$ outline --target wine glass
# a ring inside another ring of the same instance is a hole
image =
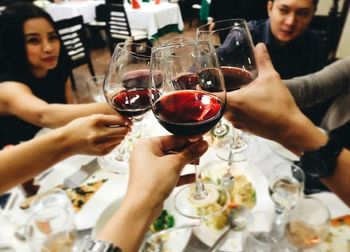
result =
[[[124,173],[128,172],[128,159],[131,146],[134,138],[139,138],[141,134],[141,127],[140,122],[146,113],[151,108],[148,91],[149,85],[149,68],[151,48],[142,44],[127,42],[117,44],[108,67],[103,86],[104,95],[108,103],[119,113],[132,119],[134,124],[132,133],[127,135],[123,142],[113,151],[109,154],[99,159],[99,163],[102,167],[114,172],[120,173]]]
[[[293,210],[289,221],[287,225],[286,232],[286,237],[288,241],[293,247],[289,246],[285,251],[307,251],[318,246],[327,236],[329,232],[329,228],[330,214],[329,209],[319,200],[315,198],[309,197],[304,197],[299,203],[297,207]]]
[[[74,221],[71,215],[68,210],[61,206],[49,206],[49,207],[38,210],[31,215],[28,221],[25,226],[25,236],[33,252],[40,252],[59,251],[66,252],[73,251],[75,245],[77,233]]]
[[[204,40],[208,40],[213,44],[216,49],[219,61],[225,81],[226,91],[233,91],[241,88],[252,82],[257,76],[257,68],[255,62],[253,48],[254,48],[250,33],[246,21],[243,19],[228,19],[200,26],[197,30],[196,35],[198,39]],[[247,143],[241,137],[242,132],[237,129],[233,129],[233,136],[229,142],[225,144],[218,145],[217,152],[218,157],[224,160],[228,160],[231,152],[235,154],[241,152],[247,147]],[[214,135],[221,137],[225,136],[229,128],[221,121],[213,131]],[[242,161],[245,159],[245,155],[234,155],[234,161]]]
[[[270,234],[277,240],[282,240],[285,234],[285,230],[286,220],[289,211],[295,207],[303,196],[305,177],[303,170],[298,166],[287,163],[281,163],[274,167],[272,171],[271,175],[269,179],[269,190],[270,196],[275,206],[275,215],[273,224],[273,228]]]
[[[210,130],[222,117],[225,109],[226,101],[226,94],[223,77],[214,50],[208,41],[186,41],[182,43],[164,46],[152,49],[151,64],[151,84],[153,90],[159,90],[159,97],[155,97],[151,98],[152,110],[156,118],[163,127],[174,135],[184,137],[191,138],[202,135]],[[195,165],[196,183],[194,184],[182,187],[175,196],[175,208],[183,215],[192,218],[200,218],[209,214],[211,208],[213,212],[222,210],[226,207],[228,200],[228,195],[226,190],[220,186],[209,183],[202,183],[200,172],[197,165]]]

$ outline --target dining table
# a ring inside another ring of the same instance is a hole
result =
[[[250,147],[246,151],[247,160],[237,163],[233,165],[248,177],[256,191],[256,204],[251,212],[267,211],[273,214],[274,206],[268,191],[268,179],[274,167],[283,163],[289,165],[299,158],[273,141],[248,134]],[[101,167],[89,175],[84,184],[103,179],[107,179],[103,186],[99,189],[74,217],[78,233],[78,240],[82,241],[85,237],[90,235],[94,236],[110,217],[120,204],[126,192],[128,180],[128,174],[117,174]],[[25,224],[31,211],[18,208],[25,197],[20,188],[16,187],[10,190],[18,195],[11,209],[0,213],[0,251],[30,251],[28,243],[15,237],[15,232],[19,226]],[[80,169],[85,164],[96,158],[95,156],[75,155],[58,163],[35,178],[35,183],[40,186],[39,193],[47,191],[61,184],[68,177]],[[217,140],[209,133],[205,137],[210,144],[208,151],[202,156],[199,165],[204,175],[209,171],[225,167],[227,161],[222,160],[217,157],[215,150]],[[332,192],[322,193],[319,199],[331,207],[330,211],[333,218],[350,213],[350,209]],[[211,236],[210,232],[202,232],[189,238],[186,251],[206,251],[209,245],[217,239],[217,234]],[[144,117],[141,135],[147,137],[169,134],[166,130],[162,128],[151,112]],[[175,216],[176,226],[193,221],[182,216],[175,210],[173,199],[178,187],[165,203],[165,207]],[[194,169],[192,165],[186,165],[183,170],[183,174],[192,173]],[[242,244],[238,244],[239,249],[229,249],[223,251],[241,251]],[[49,129],[41,130],[37,135],[45,134]],[[237,237],[233,236],[227,240],[237,241]],[[1,241],[6,241],[5,246]],[[144,171],[147,172],[147,164]]]
[[[180,8],[178,4],[165,1],[161,1],[159,4],[155,4],[154,1],[146,2],[140,2],[140,8],[136,9],[132,8],[132,5],[126,1],[124,5],[130,27],[133,30],[145,30],[151,38],[155,39],[165,34],[172,32],[182,32],[184,28],[184,24]],[[96,16],[95,8],[99,5],[105,4],[105,0],[73,0],[69,1],[64,1],[57,3],[48,2],[40,5],[52,16],[54,21],[71,18],[82,14],[84,23],[89,23],[95,20]]]

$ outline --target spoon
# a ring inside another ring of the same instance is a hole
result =
[[[228,216],[228,222],[229,226],[227,230],[223,233],[209,249],[207,252],[213,252],[218,250],[222,245],[225,240],[225,239],[231,230],[238,231],[245,229],[249,216],[249,211],[246,207],[242,206],[238,206],[238,207],[233,208],[230,212]]]

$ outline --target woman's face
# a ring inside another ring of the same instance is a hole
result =
[[[24,24],[24,28],[25,44],[28,62],[31,65],[33,74],[38,77],[46,76],[48,70],[55,68],[57,66],[60,49],[60,42],[58,36],[49,21],[41,17],[28,19]]]
[[[313,17],[315,10],[315,6],[312,0],[275,0],[274,2],[270,1],[268,3],[268,12],[270,20],[270,25],[271,31],[275,38],[282,43],[287,43],[295,39],[301,35],[308,26]]]

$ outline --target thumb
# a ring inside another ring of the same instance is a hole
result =
[[[203,140],[199,140],[199,141],[192,143],[185,149],[178,153],[176,158],[181,164],[181,168],[185,165],[193,162],[200,158],[206,151],[208,148],[208,144],[207,142]]]
[[[258,43],[255,48],[254,51],[256,62],[259,72],[259,74],[267,70],[269,70],[273,69],[273,66],[268,52],[265,44],[261,43]]]

